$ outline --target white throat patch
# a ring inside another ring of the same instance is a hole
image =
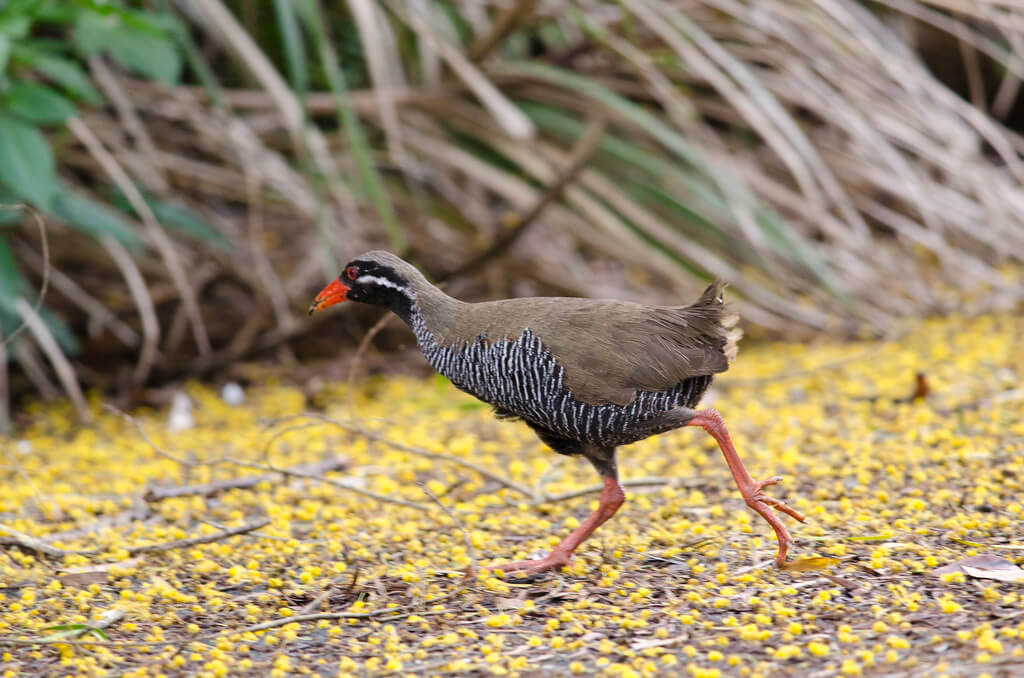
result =
[[[361,275],[354,281],[357,283],[371,283],[399,291],[411,299],[415,299],[413,293],[407,288],[396,284],[390,280],[382,277],[370,275]]]

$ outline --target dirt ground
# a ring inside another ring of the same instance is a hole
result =
[[[194,426],[171,432],[166,411],[137,411],[129,420],[93,401],[94,425],[79,428],[67,406],[38,404],[18,437],[2,441],[0,508],[0,674],[7,676],[479,675],[892,676],[1024,676],[1023,548],[1024,318],[999,316],[929,322],[887,343],[747,346],[704,401],[722,413],[753,476],[784,475],[773,493],[806,514],[806,525],[786,519],[796,540],[789,571],[772,567],[776,544],[769,526],[745,507],[713,442],[699,430],[683,430],[619,450],[628,503],[583,546],[569,569],[530,578],[501,578],[485,566],[546,551],[596,506],[595,475],[585,462],[552,454],[523,424],[495,421],[489,410],[442,381],[393,378],[366,381],[351,395],[343,383],[330,383],[312,395],[271,379],[247,388],[243,404],[228,405],[215,388],[189,383]],[[922,372],[928,395],[914,399],[915,381]]]

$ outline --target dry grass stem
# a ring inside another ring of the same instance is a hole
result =
[[[134,210],[140,215],[149,235],[164,261],[179,293],[186,313],[189,319],[197,347],[200,355],[205,355],[212,351],[207,331],[201,317],[194,290],[191,286],[174,246],[136,186],[118,162],[103,145],[89,127],[77,117],[72,117],[67,122],[68,128],[96,159],[108,176],[118,187],[131,203]]]
[[[144,501],[155,502],[178,497],[193,496],[211,497],[230,490],[251,488],[263,483],[276,482],[283,476],[302,474],[309,476],[320,476],[327,472],[343,470],[349,465],[346,457],[336,457],[315,463],[286,468],[281,476],[272,474],[225,479],[197,485],[157,486],[148,488],[143,496]]]

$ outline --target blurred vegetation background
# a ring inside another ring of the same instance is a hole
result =
[[[1018,97],[1024,71],[1024,12],[1011,0],[814,0],[798,4],[785,0],[152,0],[147,2],[0,0],[0,202],[10,206],[0,212],[0,428],[9,426],[11,398],[68,395],[85,417],[84,388],[97,388],[131,397],[144,387],[187,376],[208,377],[241,361],[271,357],[287,363],[352,347],[376,317],[363,311],[305,317],[306,304],[347,258],[373,246],[399,251],[463,299],[540,294],[613,296],[657,303],[685,303],[710,277],[724,278],[750,327],[772,333],[884,334],[902,319],[952,311],[977,312],[1019,304],[1024,250],[1024,110]],[[29,204],[45,219],[45,234],[28,209]]]

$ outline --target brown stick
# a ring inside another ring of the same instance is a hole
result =
[[[67,555],[91,555],[96,551],[62,549],[46,543],[40,539],[21,532],[0,522],[0,530],[7,532],[9,536],[0,541],[0,546],[14,546],[26,551],[57,558],[63,557]]]
[[[514,490],[527,497],[533,497],[533,489],[487,469],[471,461],[445,453],[431,451],[421,448],[413,447],[392,441],[378,434],[349,423],[314,413],[308,412],[303,414],[283,418],[277,421],[300,418],[307,418],[330,424],[365,438],[376,441],[398,450],[411,454],[431,459],[442,460],[467,468],[508,488]]]
[[[263,518],[235,527],[226,529],[216,533],[155,544],[135,546],[127,549],[128,553],[133,556],[145,553],[157,553],[180,548],[187,548],[192,546],[210,543],[247,533],[261,528],[270,523],[270,518]]]
[[[338,487],[354,493],[374,499],[381,502],[394,504],[422,511],[429,510],[429,506],[414,502],[392,497],[350,485],[341,481],[314,474],[293,469],[279,468],[271,465],[245,461],[232,458],[226,458],[221,461],[244,467],[270,471],[288,476],[311,479]]]
[[[258,520],[212,534],[195,537],[181,539],[163,543],[133,546],[127,549],[130,556],[134,556],[145,553],[156,553],[218,541],[259,529],[270,523],[270,518],[263,518]],[[69,555],[97,555],[103,552],[97,549],[79,550],[59,548],[46,543],[42,540],[20,532],[6,525],[0,524],[0,528],[10,534],[12,538],[0,544],[20,547],[25,550],[57,558]]]
[[[148,502],[156,502],[172,498],[196,495],[206,497],[211,497],[229,490],[251,488],[263,482],[273,482],[279,480],[281,475],[292,475],[300,473],[317,475],[346,468],[350,461],[344,457],[336,457],[316,463],[300,465],[286,469],[280,474],[276,473],[227,479],[201,484],[155,487],[148,488],[142,498]]]
[[[687,479],[680,479],[655,476],[621,480],[620,485],[624,487],[632,487],[674,485],[685,487],[702,485],[705,481],[699,478]],[[582,488],[553,495],[548,495],[541,493],[539,497],[535,499],[534,504],[558,502],[601,492],[604,488],[604,484],[596,484]]]
[[[122,526],[145,519],[149,516],[149,510],[143,503],[133,508],[72,529],[48,534],[37,538],[32,538],[47,544],[51,544],[56,541],[68,541],[80,538],[105,529]],[[16,545],[17,540],[11,537],[0,537],[0,546],[9,545]]]
[[[120,647],[153,647],[185,645],[196,642],[201,642],[284,626],[289,624],[324,620],[381,618],[380,621],[392,621],[413,615],[428,616],[450,613],[450,609],[438,610],[404,611],[400,608],[386,608],[363,613],[320,613],[279,618],[251,626],[208,634],[171,640],[143,641],[108,641],[32,639],[0,637],[0,646],[26,646],[59,644]],[[452,596],[447,595],[437,599],[424,602],[435,604]]]
[[[473,42],[467,50],[467,58],[475,62],[479,62],[486,58],[518,25],[532,13],[538,4],[538,0],[519,0],[514,4],[508,7],[496,18],[489,33]]]
[[[298,616],[301,616],[313,613],[325,600],[329,599],[335,590],[332,584],[327,587],[309,603],[299,610]]]
[[[475,272],[491,261],[507,252],[526,231],[541,215],[550,204],[559,198],[563,191],[578,175],[583,169],[600,142],[608,122],[602,117],[590,122],[570,153],[566,167],[544,190],[533,205],[511,230],[499,236],[491,246],[452,271],[438,277],[438,283]]]
[[[39,231],[42,254],[42,278],[39,293],[32,307],[32,311],[38,311],[42,306],[49,287],[51,270],[49,242],[45,223],[39,211],[25,203],[15,203],[13,204],[0,204],[0,210],[11,210],[24,209],[28,211],[36,222]],[[26,325],[23,321],[12,333],[1,339],[5,346],[9,344],[22,332],[26,329]]]
[[[456,517],[454,513],[440,501],[438,497],[424,484],[420,484],[421,488],[428,497],[435,502],[440,509],[452,520],[462,537],[470,559],[470,566],[466,571],[463,580],[463,584],[478,571],[478,560],[476,550],[469,535],[464,523]]]
[[[190,283],[174,245],[137,188],[123,168],[92,131],[80,118],[72,117],[67,120],[67,127],[95,158],[105,172],[123,193],[143,222],[157,250],[162,257],[173,282],[179,293],[191,326],[195,342],[202,357],[212,352],[207,331],[202,319],[194,290]]]
[[[155,452],[159,455],[176,462],[186,468],[191,468],[200,464],[195,462],[181,458],[167,452],[158,446],[149,436],[139,421],[130,415],[109,403],[102,403],[102,407],[108,411],[121,417],[135,426],[144,440],[151,448]]]
[[[349,416],[354,418],[356,417],[354,400],[354,387],[357,371],[364,354],[369,347],[373,339],[395,316],[389,312],[385,312],[382,316],[371,328],[362,339],[349,365],[346,381],[347,383],[347,393]]]

